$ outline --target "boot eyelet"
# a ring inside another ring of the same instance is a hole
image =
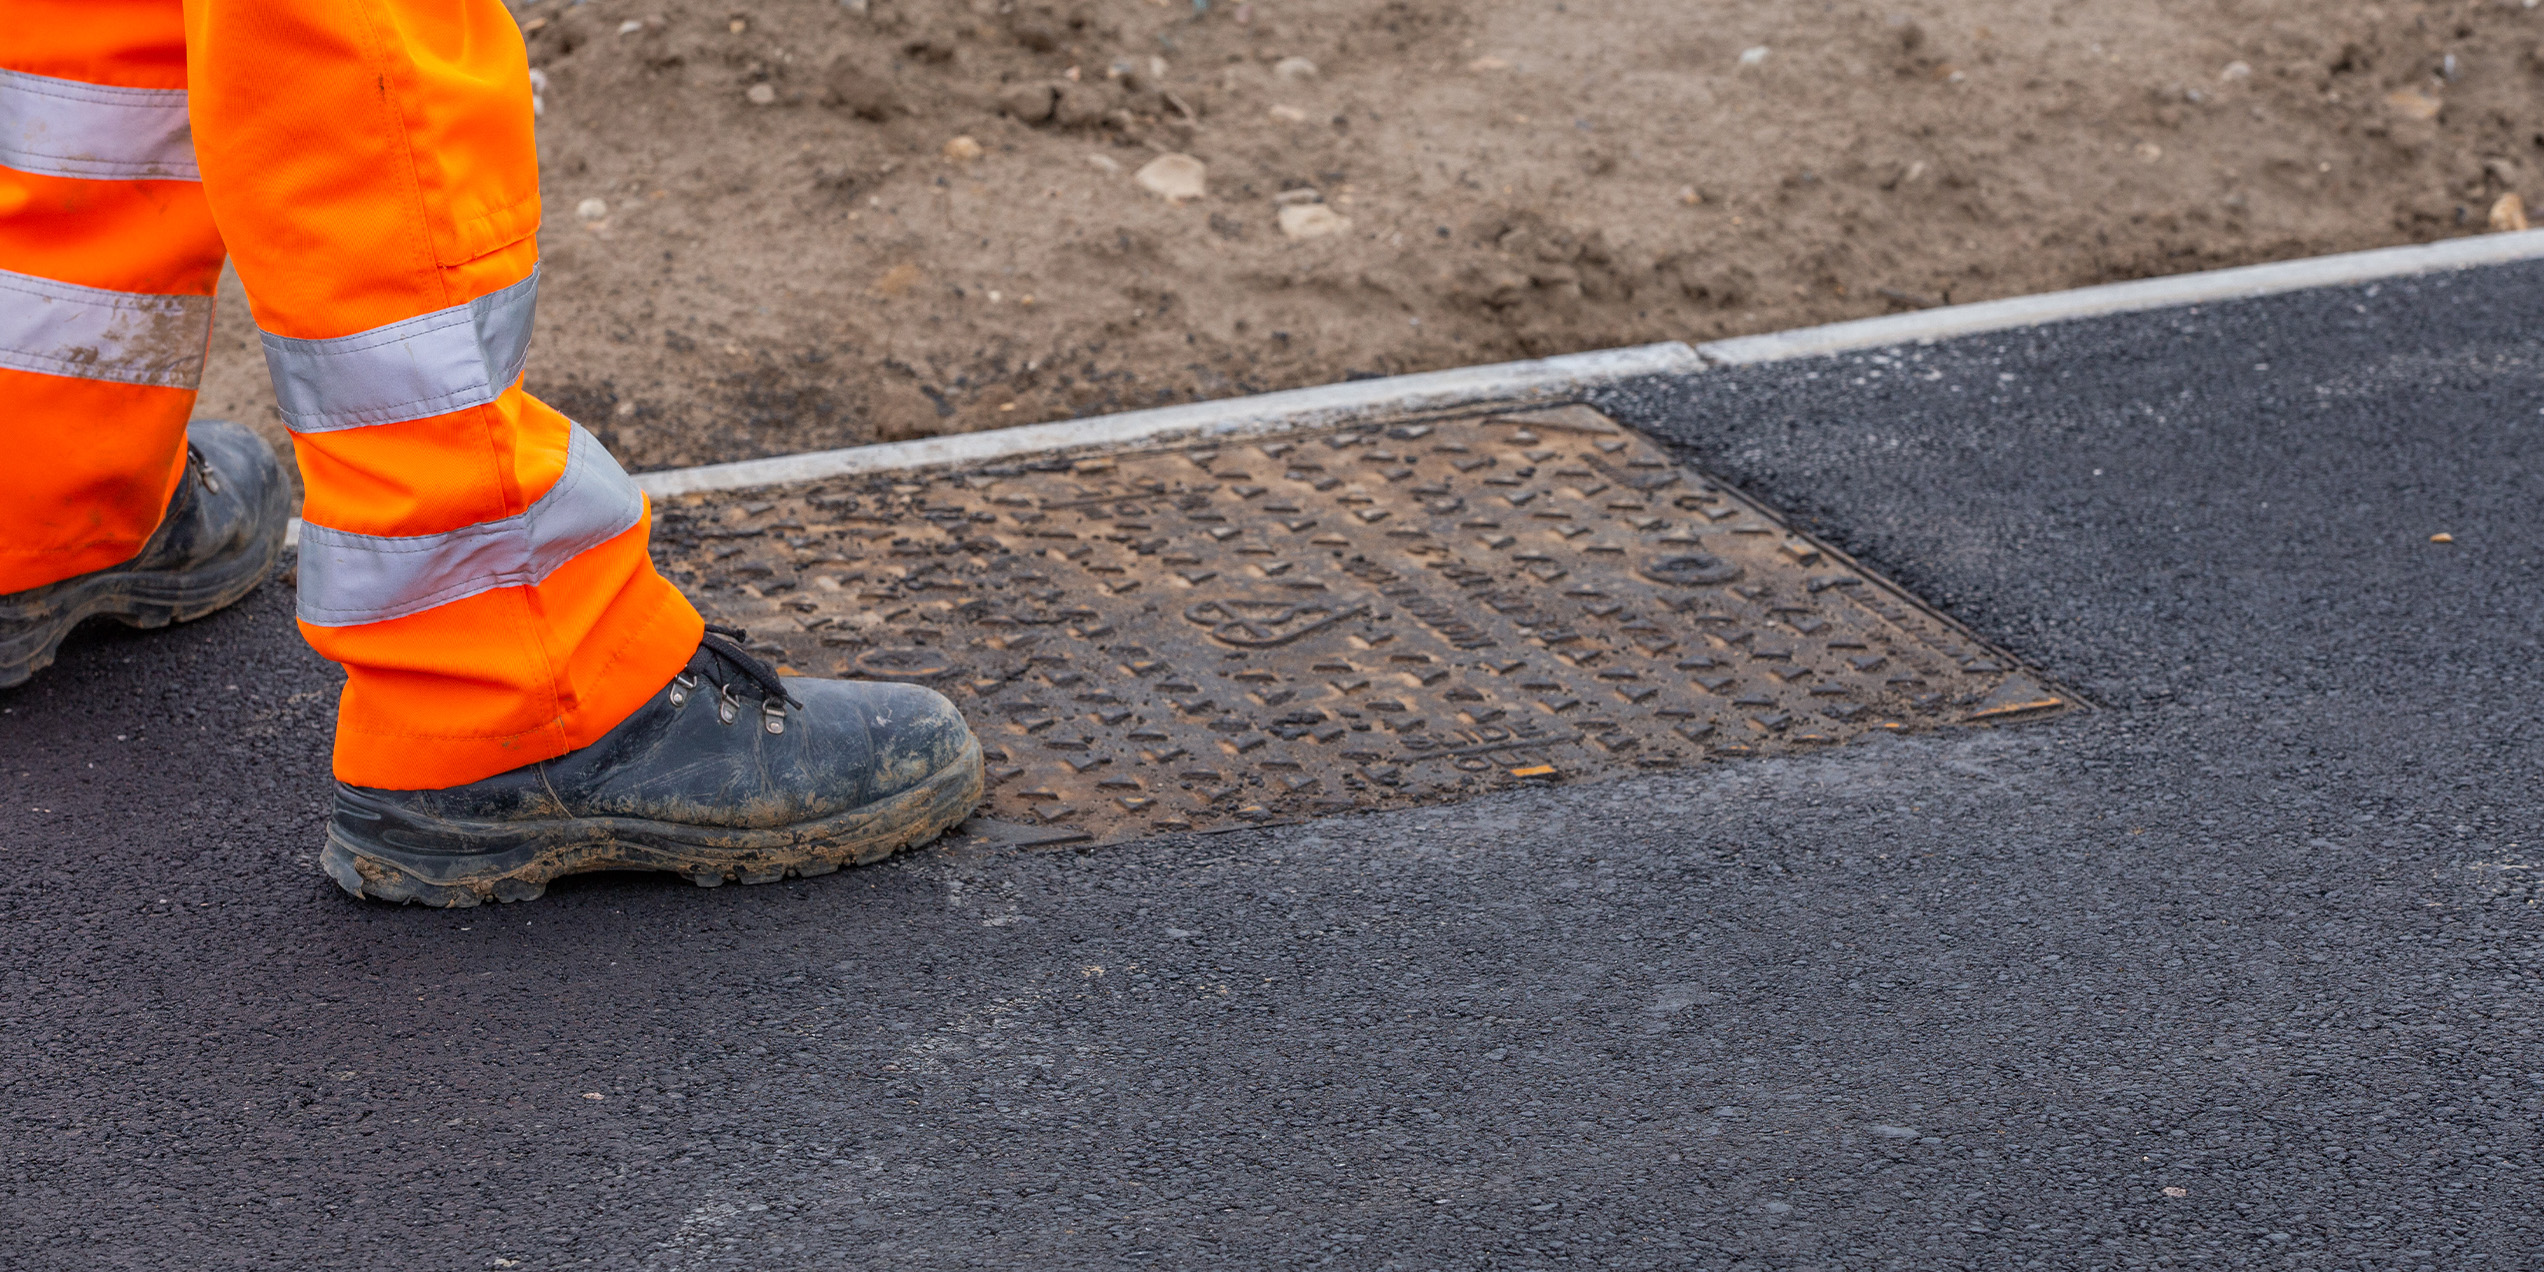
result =
[[[729,686],[719,686],[717,709],[717,716],[720,723],[730,725],[737,719],[739,705],[738,700],[732,696]]]
[[[785,708],[776,701],[763,699],[762,707],[764,726],[767,732],[772,735],[783,734],[785,730]]]
[[[668,702],[675,708],[683,707],[688,699],[691,692],[697,687],[698,681],[694,676],[685,673],[676,677],[667,695]]]

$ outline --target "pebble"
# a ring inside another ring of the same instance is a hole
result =
[[[998,105],[1001,112],[1021,122],[1030,124],[1043,122],[1051,118],[1059,91],[1049,83],[1018,85],[1000,95]]]
[[[2248,63],[2238,60],[2229,63],[2221,72],[2220,80],[2230,82],[2249,79],[2254,72]]]
[[[1304,122],[1308,117],[1305,111],[1298,108],[1286,105],[1275,105],[1270,107],[1268,113],[1273,119],[1287,123],[1295,123]]]
[[[765,82],[753,84],[746,92],[746,99],[754,105],[772,105],[778,98],[773,85]]]
[[[1293,204],[1279,208],[1278,220],[1281,231],[1286,237],[1296,240],[1319,238],[1349,229],[1351,222],[1324,204]]]
[[[1111,100],[1104,92],[1090,86],[1073,83],[1059,86],[1051,117],[1059,125],[1070,128],[1086,127],[1100,122],[1111,106]]]
[[[2435,119],[2442,112],[2443,104],[2440,100],[2413,89],[2402,89],[2386,95],[2386,102],[2400,113],[2412,119],[2426,121]]]
[[[1752,67],[1762,65],[1767,59],[1770,53],[1769,46],[1754,46],[1743,51],[1739,56],[1739,66]]]
[[[1206,193],[1206,164],[1188,155],[1171,153],[1159,156],[1141,167],[1134,176],[1138,184],[1151,192],[1176,203],[1203,197]]]
[[[858,117],[878,123],[905,112],[897,91],[888,76],[868,69],[858,58],[843,53],[831,61],[824,70],[822,104],[836,108],[843,108]]]
[[[971,136],[961,135],[948,140],[942,147],[941,153],[947,162],[966,163],[982,158],[984,150],[980,143]]]
[[[1917,1129],[1908,1127],[1882,1124],[1874,1124],[1868,1128],[1875,1136],[1892,1139],[1913,1139],[1920,1138],[1921,1134]]]
[[[1320,69],[1316,63],[1304,57],[1293,56],[1280,59],[1273,67],[1273,74],[1280,79],[1293,81],[1313,79],[1320,75]]]
[[[924,273],[914,264],[904,262],[895,266],[880,277],[872,287],[875,292],[886,297],[896,297],[909,291],[924,280]]]
[[[576,206],[576,213],[579,218],[586,221],[597,221],[605,218],[608,214],[608,206],[604,199],[596,197],[582,199]]]
[[[1087,158],[1090,165],[1106,173],[1118,175],[1123,171],[1123,165],[1112,157],[1099,153],[1088,153]]]
[[[1490,72],[1511,69],[1513,63],[1498,56],[1487,55],[1476,58],[1469,63],[1467,69],[1476,72]]]
[[[2527,210],[2521,195],[2513,191],[2501,195],[2489,209],[2488,224],[2492,230],[2514,232],[2525,231],[2530,228]]]

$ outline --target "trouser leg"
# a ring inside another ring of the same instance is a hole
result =
[[[180,0],[0,0],[0,448],[0,594],[23,591],[129,560],[156,529],[183,470],[187,421],[201,369],[223,249],[187,147],[186,62]]]
[[[337,776],[356,785],[408,790],[454,786],[579,748],[606,732],[679,671],[698,646],[700,617],[649,563],[647,506],[625,474],[593,437],[520,387],[535,297],[539,201],[525,50],[513,18],[499,0],[184,0],[195,152],[211,207],[249,297],[306,488],[298,619],[313,647],[347,669],[335,755]]]

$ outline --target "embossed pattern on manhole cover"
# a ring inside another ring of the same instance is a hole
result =
[[[1591,409],[1574,406],[1109,457],[850,479],[728,496],[685,496],[660,510],[655,544],[666,568],[714,618],[748,627],[758,651],[803,673],[917,680],[949,693],[972,721],[991,757],[988,817],[1074,829],[1102,839],[1459,799],[1497,787],[1839,745],[1866,733],[2035,718],[2067,710],[2072,698],[1906,594]]]

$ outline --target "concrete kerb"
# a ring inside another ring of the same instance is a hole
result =
[[[1247,437],[1350,422],[1355,419],[1432,412],[1472,405],[1569,397],[1600,385],[1650,375],[1701,371],[1706,364],[1693,348],[1678,341],[1531,360],[1373,379],[1072,420],[636,475],[638,487],[656,498],[693,492],[729,490],[887,471],[984,463],[1029,454],[1092,452]]]
[[[1940,308],[1691,345],[1672,342],[1351,382],[1073,420],[638,474],[637,486],[653,497],[742,489],[869,473],[987,462],[1033,453],[1091,452],[1258,435],[1486,403],[1554,399],[1622,380],[1948,339],[2114,314],[2220,302],[2544,258],[2543,229],[2209,271]],[[300,522],[294,518],[287,538],[296,544]]]

